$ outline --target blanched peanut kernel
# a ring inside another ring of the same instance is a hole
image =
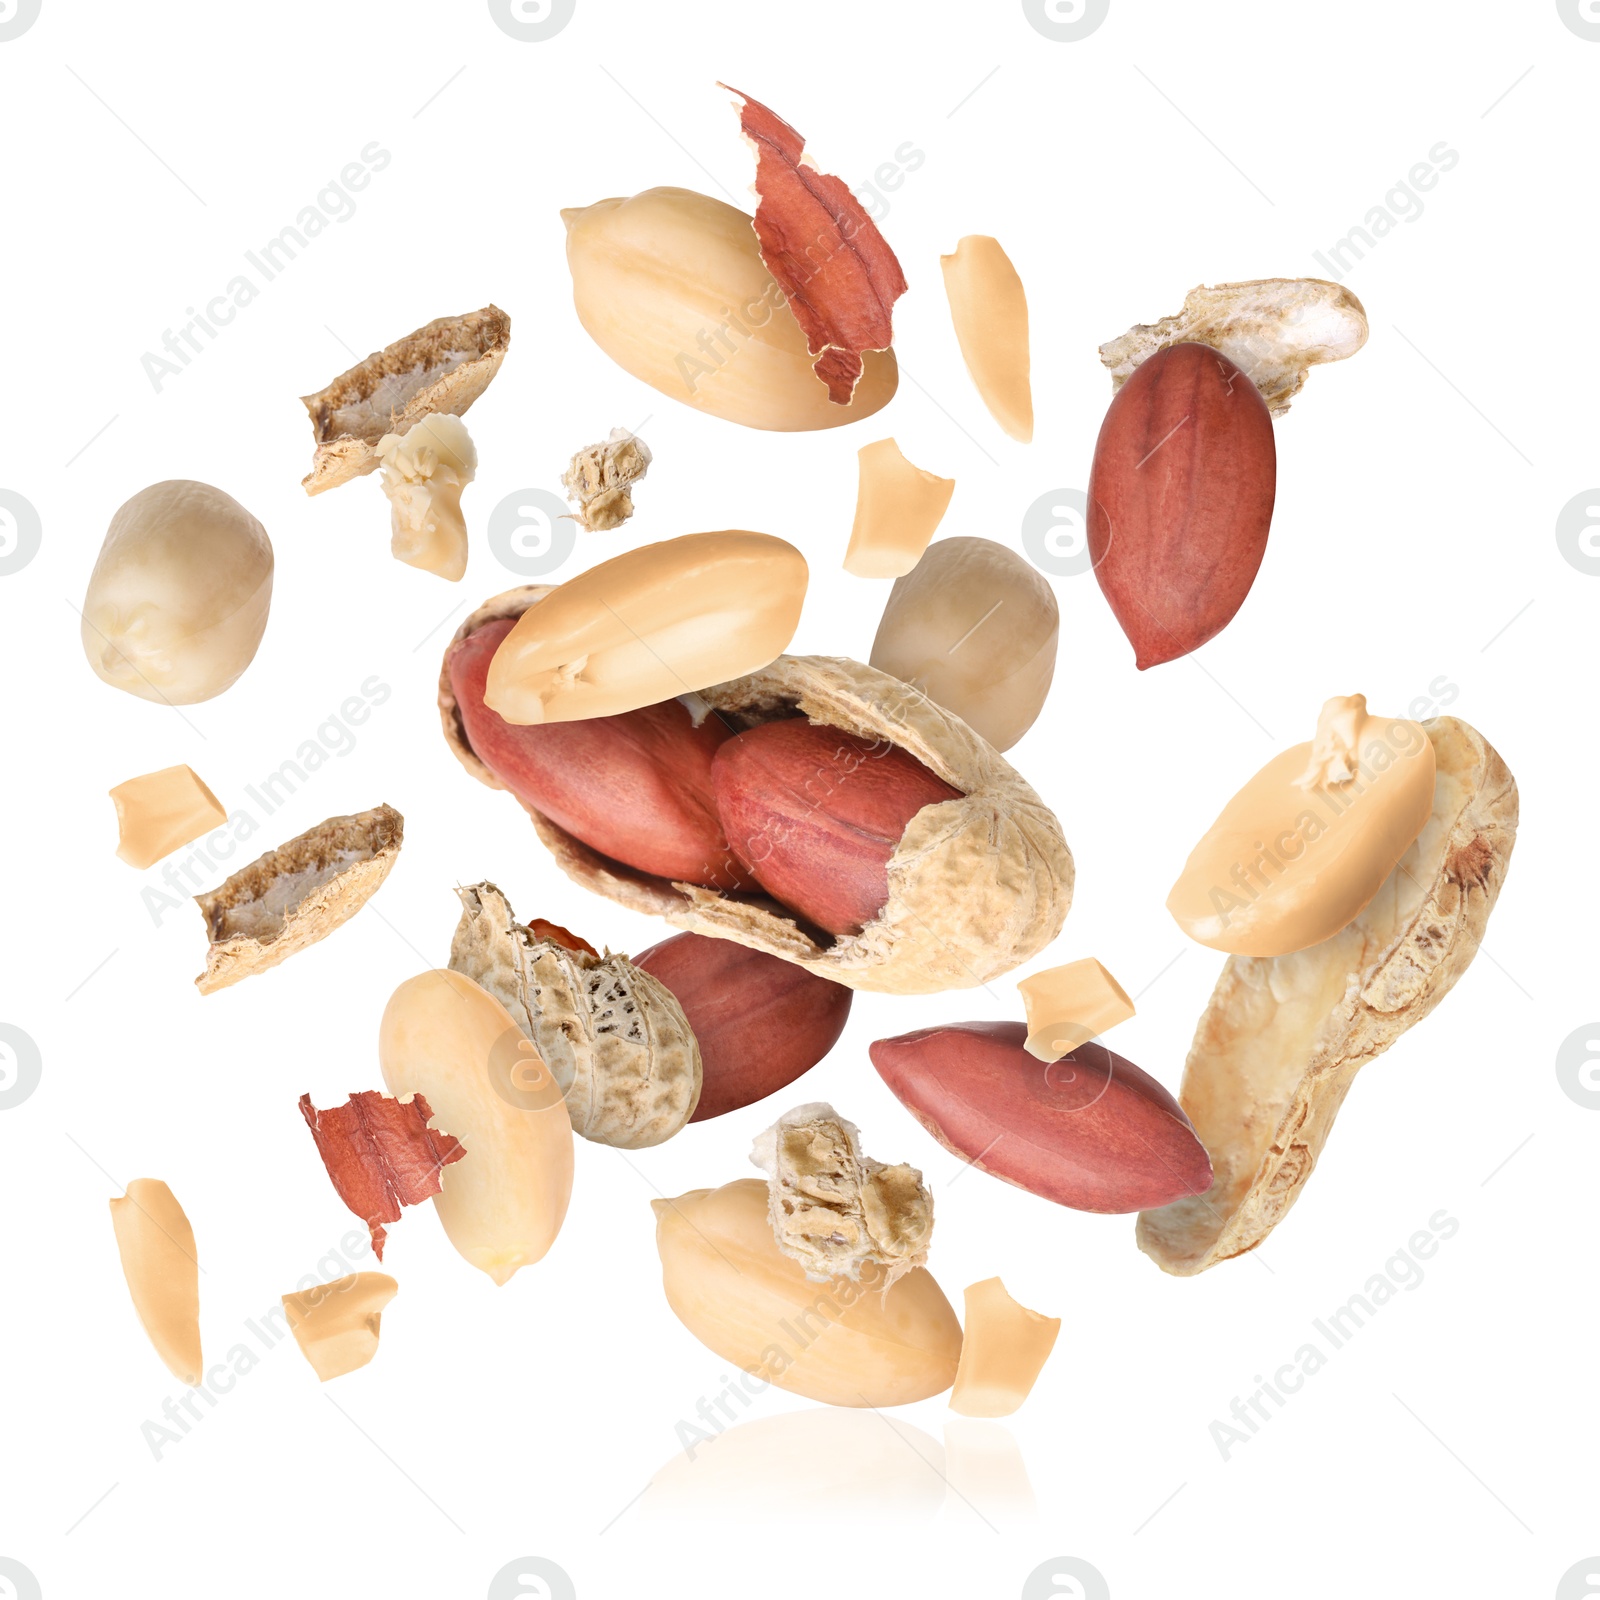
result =
[[[383,1273],[365,1272],[349,1275],[306,1291],[281,1296],[295,1340],[322,1383],[367,1365],[377,1353],[382,1311],[398,1292],[397,1280]]]
[[[81,641],[90,666],[103,681],[138,697],[172,706],[202,702],[223,693],[250,665],[266,627],[273,580],[273,551],[265,529],[243,506],[219,489],[187,479],[155,483],[127,501],[114,515],[89,582],[82,610]]]
[[[391,551],[397,560],[456,582],[464,576],[468,560],[468,536],[460,501],[463,488],[474,480],[478,461],[476,449],[461,418],[449,415],[425,416],[404,434],[386,433],[377,446],[383,491],[391,503]]]
[[[887,1288],[875,1269],[863,1273],[860,1283],[839,1277],[823,1284],[810,1282],[799,1264],[778,1250],[769,1217],[767,1185],[754,1179],[653,1202],[667,1302],[689,1331],[726,1361],[789,1392],[833,1405],[878,1407],[907,1403],[943,1392],[954,1381],[962,1334],[952,1308],[927,1269],[917,1268]]]
[[[466,1156],[441,1171],[441,1191],[433,1201],[446,1232],[460,1254],[503,1286],[518,1269],[543,1258],[564,1221],[573,1181],[573,1133],[561,1091],[523,1033],[502,1005],[470,979],[450,970],[435,970],[405,981],[389,1000],[380,1025],[379,1052],[385,1084],[395,1097],[423,1094],[435,1114],[430,1126],[452,1134],[465,1146]]]
[[[146,869],[175,850],[225,823],[227,811],[189,766],[178,765],[129,779],[108,791],[115,805],[119,832],[118,857],[138,869]]]
[[[1088,958],[1035,974],[1017,983],[1026,1007],[1028,1034],[1024,1049],[1042,1061],[1053,1062],[1135,1014],[1134,1004],[1112,975],[1096,960]]]
[[[192,1387],[201,1384],[203,1367],[199,1321],[198,1263],[193,1232],[185,1213],[168,1186],[160,1180],[136,1179],[128,1184],[125,1196],[109,1203],[123,1271],[137,1314],[155,1350],[174,1377]]]
[[[997,1417],[1013,1414],[1028,1396],[1056,1342],[1061,1322],[1018,1305],[997,1276],[968,1287],[965,1292],[965,1323],[961,1357],[950,1401],[950,1408],[968,1417]]]
[[[590,719],[634,711],[764,668],[786,649],[797,627],[808,581],[806,560],[791,543],[764,534],[732,530],[689,535],[646,546],[602,563],[559,587],[525,611],[496,651],[488,673],[484,702],[509,723],[525,725]]]
[[[1295,746],[1270,761],[1235,795],[1193,851],[1166,902],[1174,918],[1193,939],[1212,948],[1254,957],[1275,957],[1308,948],[1338,934],[1362,912],[1427,822],[1434,804],[1436,764],[1433,744],[1418,723],[1369,715],[1364,695],[1331,698],[1322,709],[1315,742]]]
[[[873,442],[860,448],[858,498],[853,528],[844,561],[846,571],[865,578],[898,578],[911,571],[920,560],[948,507],[956,483],[911,465],[892,438]]]
[[[1059,633],[1059,613],[1052,588],[1036,569],[1013,550],[989,540],[958,535],[934,542],[913,569],[894,583],[874,640],[869,664],[924,691],[930,700],[959,716],[1000,752],[1015,744],[1039,716],[1052,681]]]

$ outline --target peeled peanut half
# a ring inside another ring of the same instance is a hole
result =
[[[705,689],[696,699],[737,726],[747,727],[794,714],[903,749],[960,792],[961,798],[925,808],[912,820],[888,865],[889,898],[879,916],[857,933],[821,943],[770,903],[649,876],[601,856],[530,808],[534,827],[560,867],[575,881],[632,909],[662,917],[678,928],[736,942],[778,956],[850,988],[908,994],[974,987],[1010,971],[1045,948],[1058,935],[1071,905],[1075,865],[1058,821],[1037,794],[989,743],[953,714],[898,679],[849,658],[784,655],[759,672]],[[439,704],[445,740],[468,771],[490,787],[502,787],[473,752],[463,728],[446,666],[441,669]],[[450,643],[499,618],[520,616],[552,590],[530,586],[498,595],[465,619]]]
[[[1518,819],[1517,785],[1499,755],[1471,726],[1443,716],[1424,725],[1436,762],[1433,808],[1418,837],[1369,903],[1344,930],[1310,948],[1274,957],[1230,956],[1200,1024],[1187,1063],[1179,1100],[1211,1158],[1215,1179],[1209,1191],[1140,1214],[1138,1245],[1167,1272],[1195,1274],[1260,1244],[1288,1211],[1309,1179],[1356,1073],[1429,1013],[1460,978],[1476,952],[1508,867]]]

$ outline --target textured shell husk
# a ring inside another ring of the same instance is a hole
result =
[[[1209,1192],[1140,1215],[1138,1245],[1170,1274],[1189,1276],[1259,1245],[1289,1210],[1309,1179],[1356,1073],[1431,1012],[1471,964],[1504,879],[1515,840],[1519,801],[1515,781],[1497,752],[1471,726],[1448,716],[1424,725],[1435,749],[1438,772],[1434,815],[1373,904],[1393,896],[1403,912],[1379,937],[1370,906],[1346,931],[1309,950],[1274,958],[1230,957],[1199,1025],[1186,1067],[1180,1101],[1206,1144],[1217,1176]],[[1326,981],[1340,994],[1298,1059],[1252,1064],[1246,1058],[1250,1041],[1272,1025],[1282,1006]],[[1218,1106],[1234,1111],[1222,1133],[1207,1126]]]
[[[312,421],[316,445],[312,470],[301,482],[308,494],[320,493],[375,470],[379,463],[376,447],[384,432],[405,433],[426,415],[464,415],[497,374],[509,346],[510,317],[493,304],[471,313],[436,319],[366,358],[316,394],[301,397]],[[429,376],[402,408],[390,413],[385,424],[359,433],[333,432],[338,411],[365,400],[383,378],[412,372],[420,367]],[[450,366],[452,356],[466,356]]]
[[[205,971],[194,980],[202,995],[214,992],[274,966],[323,939],[352,918],[384,883],[398,855],[403,840],[403,816],[384,803],[364,812],[328,819],[239,870],[213,891],[194,897],[203,914],[210,938]],[[282,916],[280,930],[267,935],[227,932],[229,918],[250,917],[254,908],[266,906],[280,880],[320,870],[347,852],[353,858],[333,876],[290,901]]]
[[[760,949],[853,989],[915,995],[983,985],[1021,965],[1057,938],[1071,905],[1074,862],[1056,817],[1007,761],[965,723],[901,681],[850,658],[784,656],[758,672],[705,690],[696,699],[742,728],[799,711],[813,720],[871,740],[886,739],[915,756],[963,797],[925,808],[911,821],[888,866],[889,897],[881,914],[858,934],[823,943],[780,909],[643,874],[598,854],[533,809],[527,808],[542,842],[571,879],[634,910],[662,917],[674,927]],[[445,667],[441,667],[439,703],[445,738],[468,771],[490,787],[503,787],[470,749]],[[494,620],[519,615],[551,590],[531,585],[496,596],[460,624],[452,643]]]
[[[517,923],[506,897],[494,884],[486,882],[456,890],[464,908],[452,944],[449,967],[478,983],[499,1001],[529,1038],[564,1095],[575,1132],[592,1141],[621,1148],[643,1148],[664,1142],[689,1122],[701,1096],[702,1068],[698,1045],[682,1008],[665,985],[621,956],[574,951]]]
[[[754,1140],[750,1161],[768,1175],[770,1219],[778,1249],[800,1264],[810,1282],[828,1282],[841,1277],[859,1282],[864,1265],[875,1264],[884,1269],[880,1280],[885,1289],[913,1269],[926,1265],[933,1224],[933,1199],[920,1171],[902,1163],[892,1166],[864,1154],[859,1129],[823,1101],[794,1106]]]
[[[1348,358],[1360,349],[1368,337],[1367,316],[1359,299],[1340,284],[1309,278],[1254,280],[1197,287],[1188,293],[1182,311],[1152,324],[1138,325],[1098,348],[1101,360],[1112,374],[1114,392],[1143,361],[1176,343],[1200,343],[1219,350],[1252,378],[1274,417],[1284,414],[1305,383],[1310,366]]]

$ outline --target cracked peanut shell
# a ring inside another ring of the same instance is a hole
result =
[[[1424,725],[1437,759],[1432,816],[1376,896],[1352,923],[1333,938],[1296,953],[1270,958],[1230,956],[1200,1024],[1186,1065],[1180,1101],[1211,1157],[1215,1179],[1209,1192],[1141,1213],[1136,1234],[1141,1248],[1169,1273],[1189,1276],[1260,1245],[1297,1199],[1314,1168],[1355,1074],[1431,1011],[1464,973],[1478,947],[1510,861],[1518,815],[1517,785],[1497,752],[1469,724],[1444,716]]]
[[[422,418],[436,414],[464,415],[497,374],[509,344],[510,317],[493,304],[474,312],[436,319],[359,362],[316,394],[301,397],[311,418],[316,444],[312,470],[301,482],[307,494],[317,494],[375,470],[379,464],[377,444],[388,433],[403,435]]]
[[[452,944],[449,967],[476,982],[502,1004],[535,1047],[564,1096],[575,1133],[596,1142],[630,1150],[663,1143],[691,1120],[700,1097],[703,1070],[697,1042],[681,1006],[663,983],[622,956],[577,950],[517,922],[504,894],[490,882],[457,889],[464,908]]]
[[[194,897],[204,917],[210,939],[204,972],[194,980],[202,995],[214,992],[274,966],[329,935],[358,912],[385,881],[401,848],[404,817],[387,804],[356,814],[329,818],[233,874],[213,891]]]
[[[1015,769],[960,719],[890,675],[848,658],[782,655],[761,671],[706,689],[696,699],[740,729],[796,713],[869,740],[886,740],[909,753],[961,793],[960,798],[924,808],[911,822],[888,864],[889,897],[880,914],[857,934],[833,938],[802,926],[776,904],[646,875],[600,855],[529,807],[535,830],[571,879],[634,910],[660,916],[675,927],[763,950],[851,988],[912,995],[978,986],[1012,970],[1046,947],[1059,933],[1071,904],[1075,865],[1057,819]],[[468,771],[489,787],[503,788],[472,751],[461,722],[445,665],[441,669],[439,703],[445,740]],[[501,617],[517,617],[551,590],[528,586],[497,595],[463,621],[450,643]]]

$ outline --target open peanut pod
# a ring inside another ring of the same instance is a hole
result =
[[[488,386],[500,368],[510,342],[510,317],[493,304],[471,313],[436,319],[361,361],[316,394],[302,397],[312,422],[316,444],[312,470],[301,482],[308,494],[320,493],[377,469],[377,444],[388,433],[404,434],[426,415],[463,415]]]
[[[1309,1179],[1356,1072],[1432,1011],[1471,963],[1504,879],[1515,838],[1519,802],[1515,782],[1500,756],[1472,727],[1443,716],[1424,725],[1436,756],[1435,805],[1422,831],[1366,909],[1334,937],[1292,954],[1270,958],[1231,955],[1199,1025],[1186,1065],[1180,1101],[1213,1162],[1214,1182],[1209,1192],[1140,1213],[1138,1245],[1170,1274],[1191,1275],[1258,1246],[1288,1211]]]
[[[850,988],[911,995],[978,986],[1019,966],[1058,935],[1071,903],[1075,866],[1058,821],[1020,774],[966,724],[896,678],[848,658],[782,655],[761,671],[707,689],[693,699],[740,730],[798,714],[860,738],[900,748],[961,794],[957,798],[927,806],[914,816],[888,862],[888,901],[858,933],[829,937],[767,900],[649,875],[594,851],[527,804],[541,841],[571,879],[634,910],[659,915],[678,928],[762,950]],[[471,748],[446,665],[441,670],[439,702],[445,739],[468,772],[490,787],[504,787]],[[490,599],[459,626],[452,644],[496,620],[517,617],[551,591],[532,585]]]

